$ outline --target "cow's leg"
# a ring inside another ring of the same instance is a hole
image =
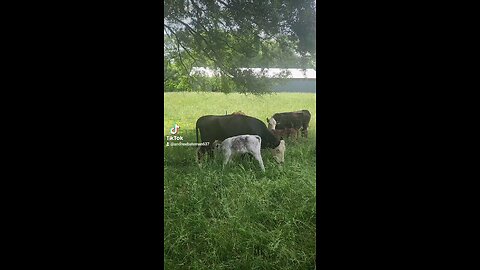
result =
[[[204,146],[200,146],[197,150],[196,156],[196,160],[199,166],[200,166],[200,163],[205,152],[205,148]]]
[[[308,136],[308,126],[303,125],[305,126],[301,127],[303,128],[302,131],[302,132],[305,138],[309,137]]]
[[[208,152],[209,158],[213,159],[214,158],[213,143],[215,142],[210,142],[210,143],[208,147]]]
[[[257,152],[253,152],[252,154],[259,163],[260,166],[263,172],[265,172],[265,168],[263,162],[260,152],[261,151],[255,151]]]

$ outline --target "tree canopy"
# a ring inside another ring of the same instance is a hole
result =
[[[259,93],[268,91],[268,82],[260,78],[256,78],[247,71],[238,69],[252,67],[269,68],[276,67],[315,68],[316,43],[316,21],[315,0],[288,0],[284,1],[266,0],[259,1],[247,0],[168,0],[164,2],[164,62],[165,86],[168,91],[193,89],[192,84],[203,80],[202,87],[206,84],[214,85],[212,91],[228,92],[233,91]],[[203,79],[189,76],[190,71],[193,66],[208,67],[219,70],[222,75],[218,78]]]

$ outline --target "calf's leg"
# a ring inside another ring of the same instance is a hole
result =
[[[231,152],[229,151],[225,151],[224,154],[224,159],[222,169],[224,169],[226,165],[227,165],[231,158]]]
[[[260,152],[260,151],[256,152],[253,152],[252,154],[259,163],[260,166],[263,172],[265,172],[265,170],[262,158]]]

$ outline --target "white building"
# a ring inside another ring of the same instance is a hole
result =
[[[278,92],[316,92],[316,71],[313,69],[298,69],[290,68],[286,69],[276,68],[270,68],[266,69],[258,68],[240,68],[240,70],[250,70],[258,76],[263,76],[277,81],[278,83],[273,87],[273,91]],[[199,67],[193,67],[190,73],[191,77],[193,75],[211,77],[218,76],[221,74],[217,71],[213,70],[209,68]],[[284,78],[279,79],[279,75],[283,72],[289,74]]]

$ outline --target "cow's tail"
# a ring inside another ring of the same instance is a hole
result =
[[[198,127],[198,122],[196,125],[196,142],[198,146],[198,132],[199,128]]]
[[[260,147],[261,149],[262,140],[260,136],[256,135],[257,140],[259,141]]]

